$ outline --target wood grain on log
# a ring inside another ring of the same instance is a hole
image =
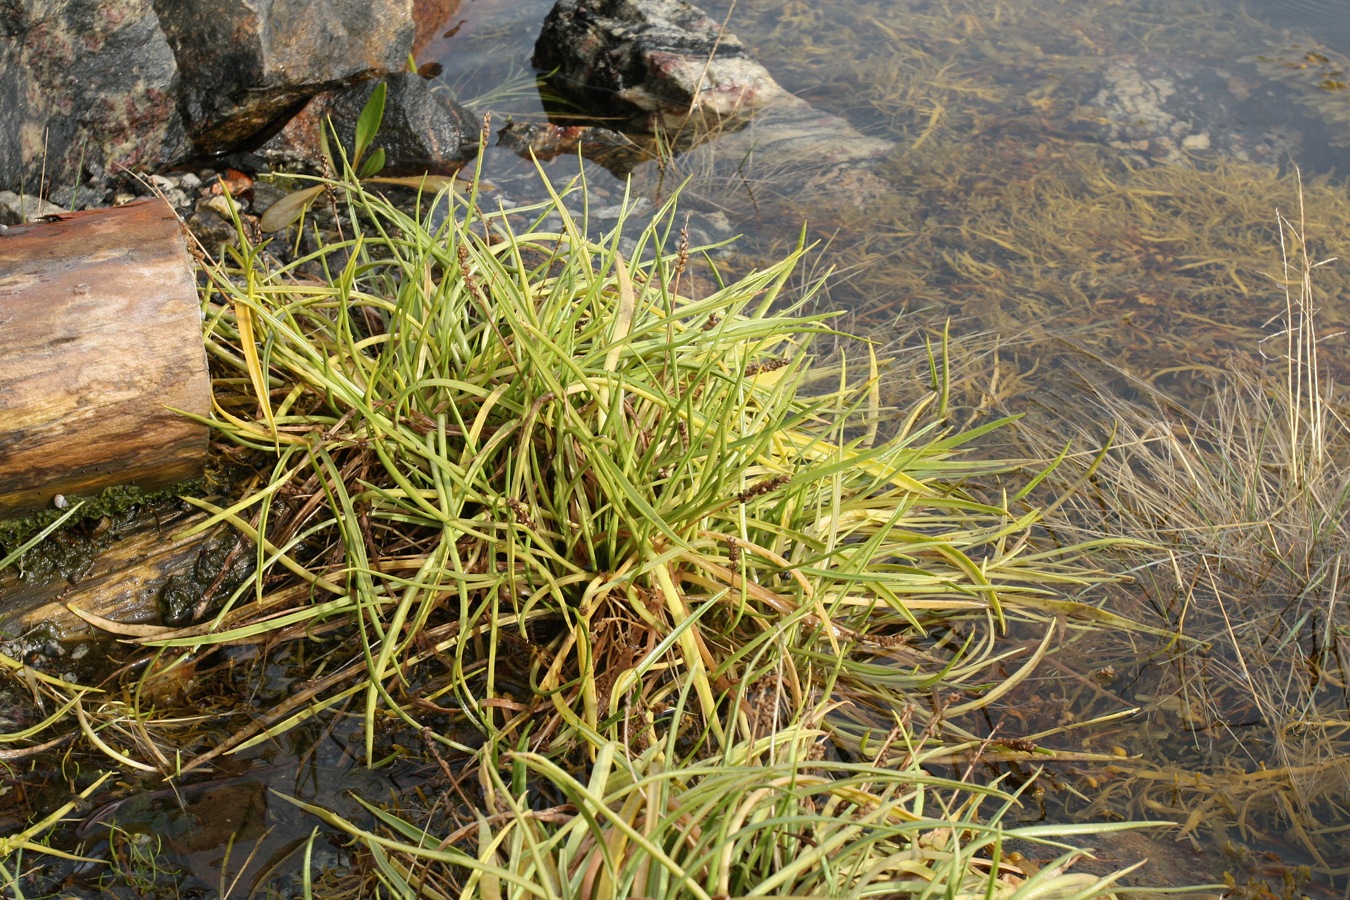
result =
[[[75,572],[53,571],[40,578],[21,578],[16,569],[0,573],[0,628],[14,634],[24,634],[32,629],[45,628],[54,640],[91,636],[97,631],[70,609],[74,607],[100,617],[126,623],[162,623],[160,598],[170,577],[184,573],[191,573],[212,540],[225,541],[219,529],[184,537],[183,532],[207,519],[205,512],[177,516],[158,524],[148,519],[104,547],[91,544],[88,561]]]
[[[175,410],[206,416],[210,409],[210,391],[193,263],[177,217],[165,202],[152,199],[117,208],[65,214],[59,220],[12,228],[0,237],[0,517],[22,515],[51,505],[56,495],[88,495],[112,484],[130,484],[154,490],[200,473],[207,447],[207,427]]]

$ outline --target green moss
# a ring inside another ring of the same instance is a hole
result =
[[[200,476],[157,490],[145,490],[132,485],[116,485],[108,487],[97,495],[87,499],[79,515],[71,519],[66,527],[70,528],[82,522],[96,521],[105,516],[119,516],[134,507],[147,505],[189,493],[200,493],[204,483]],[[60,517],[64,510],[52,508],[23,517],[0,521],[0,547],[15,546]]]
[[[112,486],[86,501],[79,514],[71,519],[58,531],[25,553],[16,564],[22,578],[29,581],[44,580],[58,574],[77,580],[99,552],[115,541],[122,529],[110,527],[117,523],[126,523],[141,511],[174,503],[183,494],[200,494],[205,486],[204,478],[197,477],[157,490],[145,490],[129,485]],[[0,557],[61,517],[64,511],[52,508],[22,518],[0,521]]]

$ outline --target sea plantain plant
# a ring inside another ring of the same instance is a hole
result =
[[[352,147],[346,150],[330,138],[326,131],[320,131],[320,158],[324,171],[328,173],[347,171],[368,185],[402,186],[423,190],[433,190],[454,184],[453,176],[428,173],[416,176],[380,175],[386,165],[385,149],[374,145],[383,117],[387,93],[387,83],[379,82],[375,86],[354,123]],[[259,227],[265,232],[280,231],[300,221],[315,203],[332,189],[323,179],[301,176],[296,177],[315,182],[307,187],[296,188],[268,207],[259,220]]]
[[[367,760],[378,761],[378,734],[399,727],[427,742],[430,755],[475,760],[484,797],[497,810],[461,836],[479,855],[441,848],[445,883],[468,895],[569,896],[580,880],[603,878],[603,897],[664,886],[668,896],[715,894],[734,877],[740,891],[775,883],[771,861],[796,852],[782,827],[762,829],[763,841],[723,835],[695,875],[655,847],[688,840],[690,819],[660,815],[662,805],[715,794],[754,807],[784,784],[813,829],[829,827],[855,870],[839,877],[778,878],[832,894],[895,879],[909,857],[929,867],[921,894],[971,880],[1010,895],[1034,872],[1000,864],[998,817],[979,823],[979,797],[1012,798],[993,788],[923,780],[922,755],[979,752],[959,718],[1004,694],[1036,667],[1064,616],[1111,617],[1056,593],[1098,577],[1081,564],[1084,547],[1038,553],[1028,543],[1036,512],[974,483],[1010,465],[961,457],[962,447],[999,423],[959,433],[945,429],[941,354],[933,356],[933,393],[915,409],[889,420],[875,402],[879,362],[865,347],[821,365],[809,352],[812,337],[833,334],[826,314],[805,312],[814,286],[794,287],[793,270],[803,251],[732,282],[693,279],[694,250],[673,239],[672,205],[636,233],[591,234],[577,194],[553,193],[537,206],[484,213],[476,189],[395,203],[353,178],[332,182],[354,235],[281,267],[246,242],[231,263],[213,268],[205,299],[207,345],[218,365],[215,426],[229,441],[274,455],[270,476],[230,505],[193,500],[256,546],[256,577],[203,624],[142,639],[164,649],[328,637],[327,674],[182,766],[184,773],[275,736],[341,702],[359,701]],[[388,854],[414,860],[434,837],[385,812],[382,838],[322,813],[365,840],[394,892],[403,892]],[[570,814],[532,825],[522,791],[537,780],[567,793]],[[997,640],[1010,617],[1044,622],[1041,640],[1003,650]],[[1105,887],[1049,875],[1046,893],[1092,895]],[[641,791],[610,784],[617,765]],[[491,861],[500,851],[518,874],[508,877]],[[771,854],[747,871],[742,853]],[[595,852],[630,839],[625,852]]]
[[[727,700],[761,673],[762,657],[794,656],[804,669],[848,676],[853,660],[891,666],[890,683],[914,688],[979,682],[1009,609],[1043,608],[1055,584],[1082,582],[1075,550],[1029,553],[1025,533],[1036,515],[1009,513],[1012,500],[982,501],[957,485],[999,465],[956,457],[961,447],[987,429],[943,434],[939,390],[933,418],[916,409],[881,440],[867,387],[849,387],[845,368],[810,369],[809,338],[829,332],[826,315],[796,315],[782,297],[799,254],[694,300],[678,293],[689,252],[659,253],[660,224],[642,232],[627,258],[617,230],[596,241],[569,215],[557,234],[533,230],[549,211],[566,212],[560,196],[536,208],[483,214],[444,193],[409,214],[355,183],[343,184],[358,235],[280,270],[263,272],[253,251],[215,272],[208,302],[208,345],[251,391],[218,393],[216,427],[241,445],[274,450],[278,459],[268,485],[214,515],[258,539],[257,597],[267,600],[270,573],[289,570],[310,586],[301,615],[354,617],[367,660],[366,709],[402,710],[411,670],[431,660],[448,667],[447,681],[417,689],[453,699],[484,734],[514,733],[543,712],[556,718],[537,736],[551,747],[610,735],[635,710],[663,707],[685,682],[693,686],[700,740],[715,748],[748,726]],[[164,646],[240,639],[278,610],[229,604],[206,629],[157,641]],[[498,702],[505,666],[543,699],[521,700],[529,715]],[[973,629],[962,639],[942,638],[955,618]],[[807,393],[825,378],[839,389]]]

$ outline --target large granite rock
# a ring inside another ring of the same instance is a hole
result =
[[[568,91],[594,104],[613,104],[615,100],[645,114],[648,127],[678,127],[691,116],[727,120],[742,117],[782,98],[785,92],[759,63],[749,57],[743,44],[698,8],[678,0],[559,0],[548,15],[535,48],[533,63],[540,70],[555,71],[554,79]]]
[[[26,0],[0,3],[0,187],[37,191],[40,184],[81,182],[82,170],[96,172],[116,165],[134,168],[158,165],[186,154],[190,146],[177,103],[180,80],[177,64],[148,0]]]
[[[0,188],[38,190],[39,182],[71,184],[113,168],[163,168],[192,155],[216,155],[260,142],[314,95],[366,79],[403,72],[412,45],[414,0],[0,0]]]
[[[413,39],[412,0],[154,0],[159,20],[184,77],[179,105],[198,153],[213,153],[239,148],[277,126],[314,94],[371,77],[404,70]]]

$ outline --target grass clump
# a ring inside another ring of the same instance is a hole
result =
[[[861,378],[846,363],[813,368],[809,340],[831,332],[824,316],[800,313],[811,289],[789,302],[785,295],[799,253],[697,299],[680,293],[694,253],[681,242],[669,253],[670,208],[631,239],[617,229],[595,238],[557,195],[535,208],[483,213],[476,195],[421,197],[411,213],[353,183],[338,184],[355,236],[272,270],[256,248],[211,274],[207,342],[222,367],[216,425],[233,441],[277,454],[264,486],[213,514],[257,541],[256,604],[227,603],[210,624],[148,641],[163,648],[335,633],[329,676],[185,766],[188,770],[350,699],[362,708],[367,759],[377,761],[376,733],[398,727],[420,736],[435,758],[475,759],[483,814],[467,832],[473,852],[384,811],[382,837],[324,815],[364,840],[388,889],[401,893],[425,864],[445,865],[431,894],[569,896],[584,883],[594,896],[717,894],[789,886],[842,895],[871,884],[919,894],[965,883],[1011,885],[998,874],[999,824],[978,821],[979,798],[1007,794],[922,775],[924,752],[978,753],[978,743],[909,733],[908,722],[942,718],[912,700],[939,687],[956,690],[950,714],[973,711],[1027,675],[1051,638],[1009,677],[994,642],[1008,616],[1037,617],[1060,585],[1084,583],[1079,552],[1031,553],[1025,539],[1036,514],[1009,511],[1018,498],[982,499],[961,484],[1002,468],[959,455],[984,429],[952,434],[942,429],[943,376],[935,359],[932,396],[883,432],[874,396],[878,362],[864,350]],[[844,856],[837,870],[794,863],[808,847],[799,825]],[[541,784],[551,784],[566,812],[542,817],[530,811]],[[717,831],[714,824],[734,812],[745,828]],[[562,217],[561,231],[539,230],[551,212]]]
[[[976,759],[986,746],[958,721],[1002,696],[1036,668],[1066,617],[1104,615],[1058,596],[1061,587],[1091,582],[1080,548],[1037,553],[1027,539],[1038,514],[982,482],[1008,464],[964,458],[962,449],[996,424],[961,432],[944,426],[945,372],[934,356],[931,394],[903,416],[884,417],[875,394],[880,364],[866,348],[819,364],[809,343],[831,332],[826,316],[802,313],[813,286],[788,299],[800,249],[781,262],[692,298],[694,250],[676,237],[669,205],[648,228],[595,235],[558,193],[534,207],[484,213],[476,191],[394,202],[352,179],[331,183],[349,234],[285,265],[244,240],[231,261],[208,271],[205,336],[216,367],[214,424],[227,440],[272,460],[236,499],[190,501],[211,514],[197,529],[229,522],[254,547],[253,577],[191,627],[145,631],[130,639],[158,655],[118,703],[88,710],[71,699],[88,739],[123,766],[181,777],[319,717],[359,716],[365,762],[378,766],[421,741],[427,763],[443,772],[443,802],[378,809],[373,831],[311,805],[318,816],[359,839],[366,863],[330,886],[335,897],[375,872],[384,892],[471,896],[711,896],[733,892],[1099,895],[1108,883],[1064,873],[1077,850],[1047,868],[1006,863],[1002,849],[1014,793],[925,774],[926,760]],[[223,709],[185,748],[157,726],[156,685],[216,646],[303,647],[306,681],[275,707]],[[1011,618],[1039,624],[1040,643],[1003,650],[997,640]],[[1042,842],[1049,833],[1031,827],[1016,834]]]
[[[207,329],[211,349],[251,391],[218,396],[221,430],[245,446],[275,448],[278,460],[267,486],[216,514],[261,540],[256,592],[267,601],[269,574],[287,569],[308,584],[303,615],[356,621],[367,672],[366,708],[405,715],[409,666],[435,659],[444,681],[419,686],[423,702],[452,702],[483,734],[515,738],[528,726],[533,744],[548,748],[641,732],[642,712],[665,708],[687,683],[696,697],[692,741],[717,748],[750,725],[729,698],[770,670],[764,659],[800,653],[804,671],[835,671],[856,653],[894,663],[895,681],[917,687],[975,677],[989,648],[978,638],[944,639],[931,629],[957,619],[994,634],[1012,602],[1082,578],[1070,560],[1027,553],[1021,539],[1031,519],[961,491],[956,483],[998,467],[955,456],[978,433],[944,434],[918,410],[882,441],[866,386],[807,393],[806,382],[848,376],[809,370],[808,339],[829,330],[823,318],[775,311],[798,254],[694,301],[677,293],[689,252],[658,253],[659,224],[641,234],[627,260],[616,231],[595,242],[567,215],[559,234],[531,230],[562,201],[510,214],[486,214],[443,193],[411,217],[383,198],[346,186],[358,235],[280,271],[263,272],[255,255],[217,273]],[[273,604],[222,609],[211,635],[179,635],[160,645],[235,640],[275,628]],[[808,696],[806,683],[793,682],[794,702]]]

